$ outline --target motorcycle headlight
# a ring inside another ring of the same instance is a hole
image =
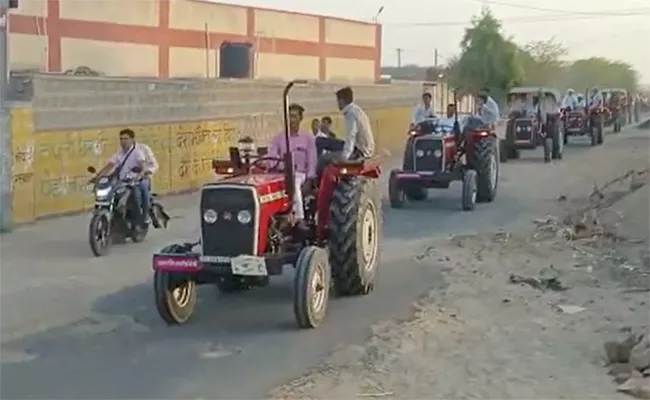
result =
[[[109,187],[107,188],[105,188],[97,189],[95,193],[96,197],[96,198],[101,199],[105,198],[110,194],[111,188]]]
[[[250,212],[246,210],[242,210],[237,214],[237,218],[240,223],[243,224],[247,224],[251,222],[252,216]]]
[[[217,215],[216,211],[212,210],[213,209],[209,209],[205,211],[203,215],[203,219],[206,223],[211,224],[215,223],[217,219]]]
[[[417,150],[416,152],[416,156],[419,157],[423,157],[424,155],[424,151],[422,150]]]

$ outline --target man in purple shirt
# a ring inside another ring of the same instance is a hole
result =
[[[294,162],[295,180],[295,187],[296,189],[293,201],[293,210],[298,224],[300,228],[304,228],[304,209],[302,191],[302,187],[310,185],[312,180],[316,177],[317,154],[316,149],[315,139],[312,134],[304,132],[300,132],[300,124],[303,118],[304,108],[298,104],[294,103],[289,106],[289,129],[290,135],[289,140]],[[268,157],[283,158],[286,153],[286,145],[284,133],[279,133],[272,139],[269,150]]]

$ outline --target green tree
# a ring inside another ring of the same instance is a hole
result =
[[[593,86],[610,87],[621,87],[630,90],[635,90],[638,84],[638,74],[631,65],[620,61],[609,60],[604,58],[595,57],[575,61],[566,68],[563,79],[564,86],[573,88],[581,91]]]
[[[467,28],[461,43],[461,55],[448,64],[450,82],[464,92],[477,90],[483,87],[490,88],[495,98],[501,99],[510,87],[520,84],[524,77],[524,72],[519,62],[519,50],[513,42],[502,34],[501,22],[493,16],[489,8],[484,7],[480,15],[472,17],[471,27]]]
[[[566,63],[561,59],[569,53],[562,43],[558,42],[553,38],[551,39],[527,43],[519,53],[519,59],[525,74],[525,83],[531,85],[557,85],[564,75]]]

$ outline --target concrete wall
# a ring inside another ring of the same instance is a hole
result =
[[[161,169],[156,176],[154,185],[157,192],[164,194],[195,189],[213,177],[210,167],[212,158],[226,156],[228,147],[243,135],[253,135],[260,144],[266,144],[272,136],[281,130],[280,118],[282,82],[248,81],[177,80],[85,78],[41,75],[21,78],[32,83],[33,96],[12,111],[13,221],[17,224],[30,222],[43,217],[84,210],[92,205],[93,200],[86,170],[88,165],[100,166],[117,148],[119,130],[129,125],[137,132],[137,139],[150,145],[158,157]],[[406,127],[410,120],[413,108],[422,91],[422,85],[415,83],[383,85],[354,85],[358,102],[365,107],[371,120],[378,147],[396,152],[402,149]],[[311,118],[329,115],[335,120],[334,131],[343,132],[333,93],[340,85],[322,83],[296,88],[291,99],[302,103],[307,110],[303,127],[307,130]]]
[[[336,18],[191,0],[21,0],[18,10],[13,10],[10,19],[10,61],[13,69],[32,69],[48,72],[61,72],[83,65],[111,76],[192,77],[214,77],[219,74],[216,49],[225,41],[249,42],[257,54],[251,61],[257,78],[274,78],[301,77],[324,80],[344,79],[373,81],[379,77],[381,34],[381,26],[367,23],[341,20]]]

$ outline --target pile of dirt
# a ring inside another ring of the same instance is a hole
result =
[[[625,399],[630,394],[639,395],[644,372],[630,356],[627,361],[614,363],[602,354],[602,343],[633,332],[647,332],[650,266],[641,258],[632,256],[647,247],[648,238],[630,238],[621,224],[625,214],[636,215],[640,210],[613,210],[610,206],[626,196],[635,195],[648,179],[648,171],[630,171],[597,188],[585,199],[560,199],[564,213],[537,220],[530,229],[515,232],[499,231],[490,234],[459,236],[435,242],[414,258],[416,262],[444,271],[446,290],[433,290],[414,304],[412,313],[407,319],[385,321],[373,327],[372,335],[364,345],[340,347],[321,365],[303,376],[272,391],[270,398],[283,399],[369,398],[564,398]],[[627,386],[614,387],[606,377],[606,365],[612,370],[620,364],[622,371],[616,370],[615,378],[620,382],[628,372]]]
[[[616,390],[643,399],[650,399],[650,324],[643,331],[631,334],[625,340],[619,341],[609,341],[604,344],[607,361],[609,362],[609,374],[613,376],[615,382],[619,385]]]

